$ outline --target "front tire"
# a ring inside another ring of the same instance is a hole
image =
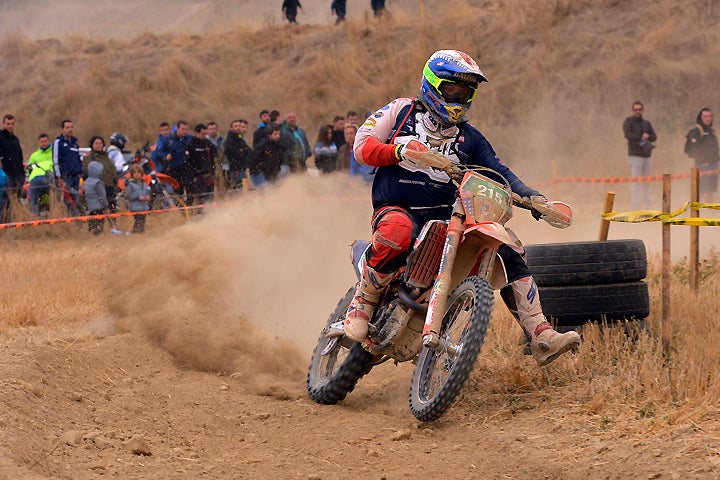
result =
[[[322,333],[313,352],[308,372],[306,388],[311,399],[320,404],[333,405],[344,399],[348,393],[352,391],[359,380],[367,371],[373,357],[357,343],[350,340],[344,336],[329,338]],[[337,322],[343,319],[355,292],[355,287],[351,287],[340,301],[328,320],[327,325]]]
[[[441,345],[436,348],[425,348],[421,351],[413,375],[409,399],[412,413],[419,421],[434,421],[446,412],[452,404],[467,380],[479,354],[487,331],[493,306],[493,290],[486,279],[479,277],[469,277],[459,284],[449,298],[441,333]]]

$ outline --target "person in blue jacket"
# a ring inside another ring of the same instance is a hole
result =
[[[168,135],[159,138],[156,149],[155,154],[161,165],[163,165],[162,170],[158,170],[174,178],[179,182],[181,191],[191,192],[190,183],[191,179],[188,173],[186,163],[187,152],[188,146],[193,137],[189,132],[189,125],[185,120],[179,120],[176,125],[176,131]]]
[[[54,173],[56,178],[64,182],[71,199],[65,198],[65,202],[70,215],[76,216],[80,213],[77,205],[77,201],[80,184],[80,178],[83,172],[82,161],[80,157],[80,151],[77,138],[73,136],[74,132],[74,125],[71,120],[67,119],[61,122],[61,133],[55,140],[53,144],[53,159]]]

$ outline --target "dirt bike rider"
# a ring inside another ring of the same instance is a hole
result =
[[[490,144],[480,132],[464,120],[481,82],[487,81],[475,61],[467,54],[454,50],[442,50],[434,53],[424,66],[420,96],[416,99],[398,98],[369,117],[358,131],[353,151],[358,162],[377,168],[372,188],[373,213],[372,222],[372,245],[363,263],[362,277],[346,315],[344,326],[345,334],[354,341],[363,342],[368,334],[368,325],[380,296],[398,269],[403,266],[420,227],[430,219],[449,219],[457,190],[445,170],[449,165],[424,164],[422,152],[432,149],[446,155],[448,164],[452,162],[487,167],[501,174],[510,184],[513,191],[523,197],[537,196],[547,202],[538,192],[524,184],[509,168],[501,163]],[[575,331],[561,334],[552,329],[542,312],[537,287],[522,256],[503,244],[498,251],[507,272],[509,284],[501,290],[501,296],[529,338],[531,351],[538,364],[546,365],[563,353],[580,346],[580,337]]]
[[[123,150],[128,141],[128,137],[122,132],[114,132],[109,139],[110,145],[107,150],[108,156],[115,166],[118,173],[123,173],[132,161],[132,157],[129,155],[129,152],[124,152]]]

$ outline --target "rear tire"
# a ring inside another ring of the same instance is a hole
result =
[[[416,367],[414,371],[409,398],[411,411],[419,421],[433,421],[442,416],[450,407],[466,382],[472,370],[481,349],[489,323],[493,305],[493,291],[486,279],[478,277],[469,277],[461,282],[449,297],[441,334],[446,343],[436,348],[424,348],[419,355]],[[455,348],[454,353],[448,346]]]
[[[335,404],[342,400],[352,391],[359,380],[368,370],[373,357],[370,353],[363,349],[358,343],[354,342],[350,346],[346,346],[351,341],[344,336],[328,338],[321,334],[312,355],[307,377],[306,387],[310,398],[317,403],[329,405]],[[327,325],[337,322],[343,318],[355,292],[355,287],[351,287],[340,301],[328,320]],[[323,356],[323,350],[329,349]],[[336,343],[330,346],[332,342]]]

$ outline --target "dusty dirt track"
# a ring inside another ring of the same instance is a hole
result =
[[[561,390],[548,392],[548,401],[540,408],[512,413],[498,405],[475,405],[470,397],[460,401],[443,420],[423,425],[410,416],[405,397],[411,369],[386,365],[366,378],[341,406],[316,406],[304,395],[302,368],[287,382],[268,381],[264,390],[248,389],[241,375],[222,375],[183,368],[166,351],[136,335],[115,333],[105,325],[95,324],[94,331],[52,331],[20,330],[6,335],[0,358],[4,370],[0,400],[4,410],[0,425],[0,478],[16,479],[55,478],[261,478],[325,479],[342,478],[486,478],[490,479],[717,478],[720,462],[718,432],[686,429],[667,436],[604,427],[598,418],[571,415],[574,406],[563,404]]]
[[[383,365],[372,371],[340,406],[321,406],[310,402],[304,390],[306,368],[316,334],[353,277],[347,262],[348,240],[367,235],[367,192],[356,185],[306,180],[288,183],[284,190],[219,209],[174,231],[143,237],[83,239],[84,248],[126,248],[78,275],[67,275],[66,284],[79,290],[96,281],[107,286],[107,299],[92,306],[97,313],[60,324],[49,322],[26,328],[2,326],[0,340],[0,479],[71,478],[289,478],[293,479],[382,478],[576,479],[717,478],[720,471],[720,437],[715,421],[696,425],[680,422],[673,428],[654,429],[647,421],[609,421],[589,405],[570,403],[563,398],[567,388],[579,388],[561,376],[572,357],[531,373],[547,379],[540,388],[520,389],[513,394],[492,391],[494,361],[482,355],[464,395],[443,419],[429,424],[418,423],[411,415],[406,401],[412,365]],[[341,191],[347,201],[360,200],[353,209],[334,201]],[[308,255],[310,244],[323,254],[320,261]],[[532,361],[510,351],[519,364]],[[509,320],[503,316],[492,320],[497,326]],[[61,240],[44,239],[42,246]]]

